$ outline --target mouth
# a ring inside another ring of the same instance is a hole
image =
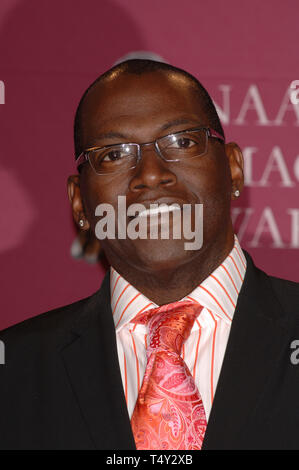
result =
[[[178,206],[164,204],[157,207],[156,208],[157,204],[155,203],[156,204],[152,203],[150,208],[144,210],[139,213],[136,217],[141,217],[154,216],[160,214],[168,213],[178,211],[182,210],[180,206]]]
[[[163,197],[163,198],[140,201],[137,202],[138,208],[133,206],[136,204],[131,204],[128,208],[128,217],[130,221],[137,218],[142,218],[150,217],[152,218],[162,216],[162,214],[168,214],[175,213],[183,210],[183,205],[187,203],[183,200],[179,200],[176,198],[169,198]]]

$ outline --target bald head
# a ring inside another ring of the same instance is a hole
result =
[[[183,84],[188,84],[198,100],[199,100],[201,111],[207,118],[207,124],[217,131],[220,134],[225,136],[215,107],[211,98],[205,89],[197,79],[187,72],[183,70],[165,63],[141,59],[135,59],[123,62],[110,69],[96,79],[88,88],[83,95],[78,106],[75,117],[74,130],[75,152],[76,159],[84,149],[83,134],[85,108],[88,108],[87,104],[93,94],[94,90],[100,87],[112,87],[125,75],[129,75],[142,76],[146,74],[157,74],[157,76],[163,76],[179,88]]]

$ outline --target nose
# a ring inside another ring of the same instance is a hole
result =
[[[130,182],[130,191],[137,192],[147,189],[153,189],[175,185],[177,181],[177,178],[174,172],[170,170],[169,164],[162,159],[155,148],[154,143],[147,146],[141,146],[141,158],[135,170],[135,172]]]

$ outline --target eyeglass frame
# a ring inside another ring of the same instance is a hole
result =
[[[88,152],[96,150],[103,150],[107,149],[112,148],[119,145],[133,145],[137,147],[137,159],[136,164],[128,169],[136,168],[142,157],[141,154],[141,147],[154,144],[156,151],[162,160],[166,162],[178,162],[182,160],[178,159],[172,160],[167,160],[162,154],[160,150],[158,145],[158,141],[164,139],[173,135],[178,135],[182,133],[190,132],[194,132],[198,131],[205,130],[207,138],[207,143],[209,137],[216,138],[221,140],[225,143],[225,138],[215,130],[213,128],[202,126],[203,127],[187,129],[180,131],[168,134],[164,136],[158,138],[153,141],[145,143],[140,144],[132,142],[128,142],[113,144],[101,147],[91,147],[86,149],[77,157],[76,162],[77,168],[82,164],[88,161],[93,171],[99,176],[105,176],[110,174],[114,174],[123,172],[125,170],[120,170],[116,172],[97,173],[93,167],[90,161]],[[202,154],[194,156],[189,158],[190,159],[205,155],[208,152],[206,147],[206,151]]]

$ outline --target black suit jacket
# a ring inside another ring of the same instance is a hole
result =
[[[109,272],[103,282],[101,289],[89,298],[35,317],[0,332],[0,339],[5,342],[6,364],[0,366],[0,449],[104,449],[108,450],[135,449],[123,389],[117,354],[115,331],[110,304]],[[299,340],[299,284],[270,277],[255,267],[250,257],[246,254],[248,265],[243,285],[239,296],[221,372],[203,444],[203,449],[299,449],[299,365],[290,360],[295,351],[290,347],[293,340]]]

